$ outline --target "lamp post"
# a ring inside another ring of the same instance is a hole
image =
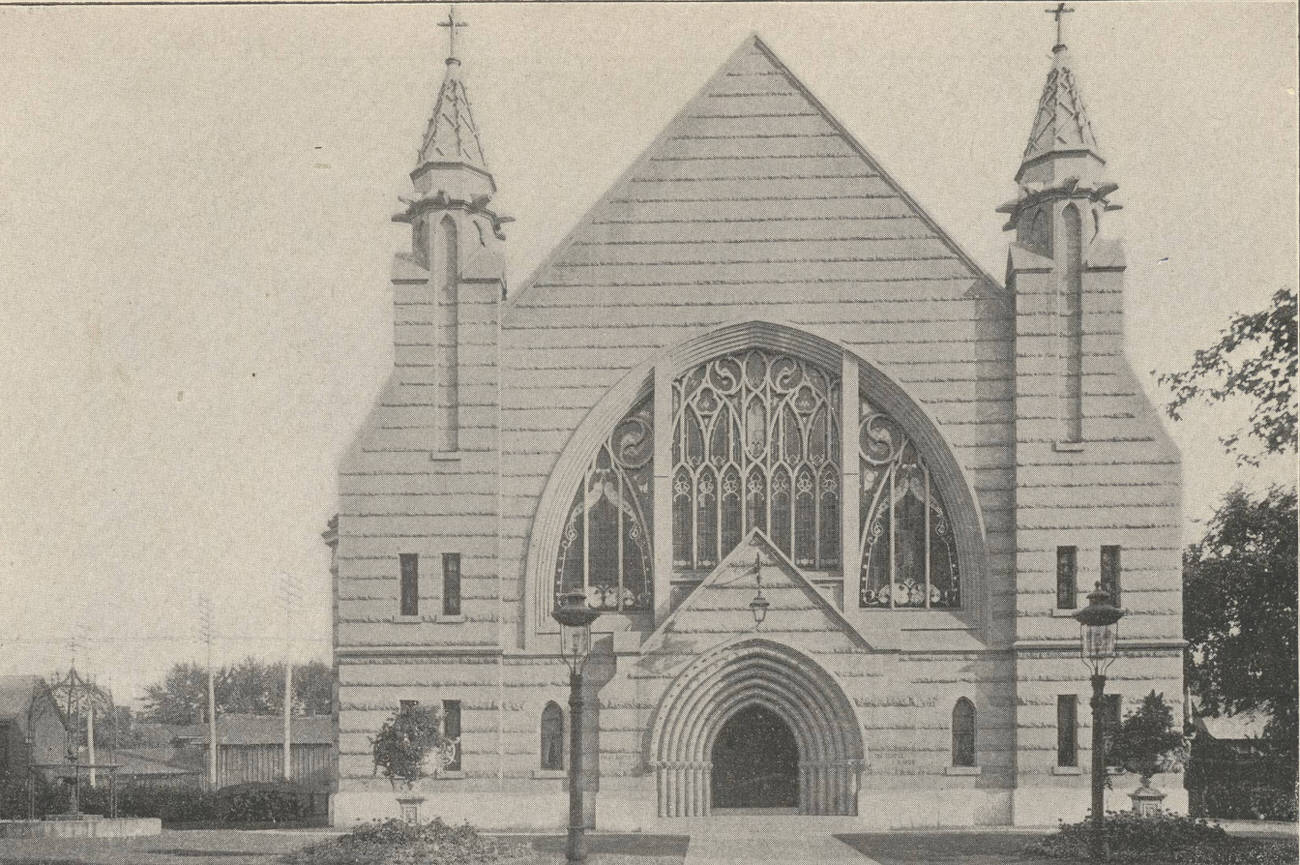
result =
[[[571,863],[582,862],[586,859],[582,789],[583,753],[582,746],[583,670],[591,648],[591,623],[600,615],[587,607],[585,593],[576,590],[559,595],[552,617],[560,624],[561,653],[570,672],[570,697],[569,820],[566,851],[566,860]]]
[[[1099,861],[1105,861],[1108,856],[1104,823],[1104,788],[1106,772],[1103,723],[1105,674],[1116,656],[1117,624],[1126,612],[1111,604],[1109,594],[1097,583],[1094,591],[1088,594],[1089,605],[1073,617],[1080,623],[1081,657],[1091,671],[1092,697],[1091,701],[1092,719],[1091,819],[1093,828],[1092,857]]]

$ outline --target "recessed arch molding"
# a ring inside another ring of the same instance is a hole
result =
[[[650,760],[656,779],[659,817],[709,816],[711,808],[711,755],[714,741],[728,720],[742,710],[758,704],[781,718],[793,733],[799,752],[799,813],[811,815],[856,815],[859,777],[864,764],[864,748],[857,716],[839,683],[815,661],[791,647],[764,639],[751,638],[723,646],[696,660],[676,677],[660,701],[652,728]]]

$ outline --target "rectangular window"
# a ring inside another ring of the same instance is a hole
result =
[[[400,614],[404,616],[415,616],[419,614],[419,554],[400,554]]]
[[[1110,596],[1110,602],[1116,606],[1121,606],[1121,547],[1117,545],[1107,545],[1101,547],[1100,565],[1100,580],[1103,588]]]
[[[444,615],[456,616],[461,614],[461,576],[460,553],[446,553],[442,555],[443,577],[442,610]]]
[[[1077,605],[1077,546],[1057,546],[1056,573],[1056,586],[1057,598],[1056,605],[1058,609],[1075,609]]]
[[[1103,736],[1107,766],[1117,765],[1117,763],[1111,756],[1112,745],[1120,727],[1121,721],[1122,695],[1116,694],[1105,694],[1102,714]]]
[[[443,733],[445,738],[452,740],[459,740],[461,736],[461,700],[443,700],[442,704],[443,712]],[[446,770],[459,771],[462,767],[460,742],[456,741],[453,753],[453,759],[445,766]]]
[[[1076,728],[1077,724],[1077,695],[1058,695],[1057,705],[1058,748],[1057,766],[1077,766]]]

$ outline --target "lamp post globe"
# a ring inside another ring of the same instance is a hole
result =
[[[571,862],[583,862],[586,858],[583,809],[583,754],[582,750],[583,670],[591,649],[591,626],[600,613],[587,607],[585,593],[580,590],[574,590],[559,595],[552,616],[560,626],[560,644],[561,654],[570,672],[569,822],[566,849],[566,861]]]
[[[1113,605],[1109,595],[1098,582],[1093,592],[1088,594],[1088,605],[1073,616],[1080,625],[1080,655],[1091,672],[1092,696],[1090,703],[1092,711],[1092,754],[1091,787],[1092,855],[1095,860],[1104,861],[1108,856],[1105,834],[1104,792],[1106,776],[1105,742],[1103,724],[1104,690],[1107,670],[1116,657],[1118,623],[1126,612]]]

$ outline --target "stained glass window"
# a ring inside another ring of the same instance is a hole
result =
[[[653,433],[653,398],[648,396],[624,416],[587,466],[583,482],[572,499],[562,535],[556,565],[554,583],[556,594],[579,589],[585,591],[589,607],[605,611],[639,611],[653,608],[652,497],[654,438]]]
[[[840,458],[839,377],[812,364],[785,354],[756,349],[720,356],[697,366],[673,382],[672,536],[674,568],[682,570],[704,570],[716,566],[752,528],[761,529],[798,567],[821,570],[837,569],[840,562]]]
[[[947,509],[914,443],[904,433],[897,423],[864,399],[860,401],[859,433],[861,506],[860,607],[866,608],[956,608],[961,606],[960,583],[955,539]]]

